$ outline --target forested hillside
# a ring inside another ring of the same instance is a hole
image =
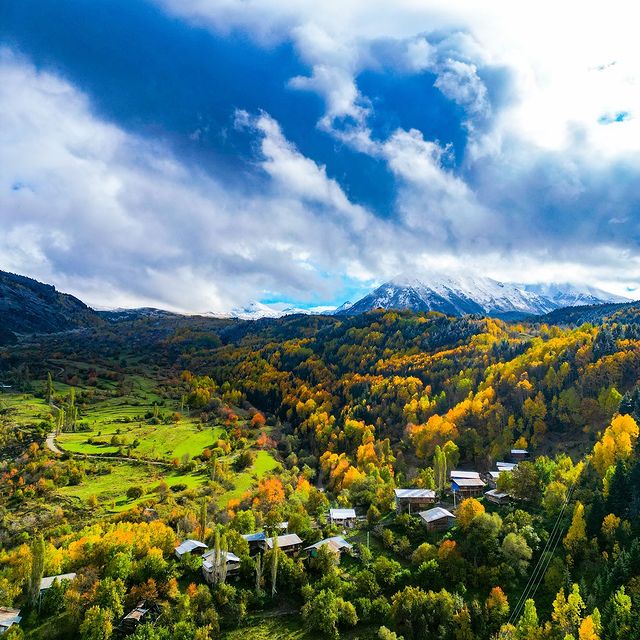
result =
[[[0,420],[3,454],[0,464],[0,606],[19,608],[22,619],[5,637],[52,638],[262,638],[483,638],[609,640],[640,638],[640,454],[637,421],[640,417],[640,327],[624,315],[603,324],[567,328],[474,317],[450,318],[437,313],[373,312],[351,317],[296,316],[252,322],[151,314],[119,318],[117,323],[25,341],[0,352]],[[476,471],[487,481],[497,462],[511,460],[514,470],[495,474],[506,503],[494,503],[485,493],[453,495],[452,470]],[[417,511],[397,509],[396,488],[432,490],[434,503],[452,515],[448,527],[433,531]],[[209,546],[212,554],[175,556],[174,547],[191,538]],[[41,577],[70,573],[77,576],[39,594]],[[355,509],[356,521],[347,525],[328,516],[330,507]],[[148,613],[131,626],[125,615],[141,603]],[[243,536],[255,532],[273,541],[262,548]],[[296,548],[287,548],[285,533],[299,537]],[[512,449],[527,450],[526,460],[512,459]]]

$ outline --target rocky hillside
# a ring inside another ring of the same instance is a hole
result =
[[[41,283],[28,277],[0,271],[0,343],[14,342],[17,334],[50,333],[99,324],[104,322],[95,311],[73,296],[59,292],[53,286]]]

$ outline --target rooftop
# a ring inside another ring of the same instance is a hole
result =
[[[509,497],[509,494],[500,491],[496,489],[493,489],[486,492],[485,491],[485,495],[492,496],[499,499]]]
[[[476,479],[480,479],[480,475],[479,472],[473,471],[452,470],[450,473],[450,477],[452,478]]]
[[[266,540],[266,534],[263,532],[257,532],[249,534],[244,534],[242,537],[248,542],[255,542],[259,541]]]
[[[288,534],[277,537],[278,545],[279,548],[283,548],[296,545],[298,544],[302,544],[302,541],[298,535],[294,533],[295,534]],[[267,538],[266,540],[268,548],[273,548],[273,538]]]
[[[479,478],[461,478],[457,477],[452,479],[452,484],[454,484],[460,488],[475,487],[483,487],[485,483]]]
[[[328,544],[333,548],[338,551],[345,549],[349,550],[354,547],[340,536],[335,536],[320,541],[316,543],[305,548],[305,550],[316,549]]]
[[[56,579],[59,582],[66,580],[70,581],[76,578],[76,573],[67,573],[53,576],[43,577],[40,583],[40,590],[49,589],[53,584]]]
[[[7,629],[14,624],[18,624],[21,620],[20,611],[21,610],[8,607],[0,607],[0,629]]]
[[[421,512],[418,514],[424,521],[428,523],[439,520],[446,517],[449,518],[455,518],[455,515],[448,511],[448,510],[441,507],[437,507]]]
[[[396,489],[394,490],[396,498],[435,498],[435,490],[430,489],[406,488],[404,489]]]
[[[356,518],[355,510],[352,508],[331,508],[330,511],[330,517],[333,519],[343,519]]]
[[[189,539],[182,542],[174,551],[179,555],[183,555],[184,553],[188,553],[198,548],[206,549],[209,546],[197,540]]]

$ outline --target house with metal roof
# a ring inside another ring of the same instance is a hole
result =
[[[206,581],[209,583],[215,582],[215,551],[211,550],[203,555],[202,573]],[[229,576],[237,575],[239,571],[241,562],[240,558],[231,552],[228,551],[220,553],[226,564],[226,575]]]
[[[175,550],[175,554],[179,559],[188,554],[197,555],[201,556],[209,546],[197,540],[189,539],[182,542]]]
[[[40,584],[40,595],[43,595],[53,584],[57,580],[59,584],[65,581],[73,581],[76,577],[76,573],[68,573],[52,576],[42,577]]]
[[[332,508],[329,512],[329,518],[330,524],[334,524],[346,528],[350,528],[356,525],[356,514],[354,508]]]
[[[0,635],[4,633],[15,624],[15,626],[19,624],[22,618],[20,615],[20,610],[8,607],[0,607]]]
[[[407,510],[409,513],[418,511],[425,506],[436,502],[436,495],[435,491],[431,489],[410,488],[394,489],[396,510],[400,513]]]
[[[278,548],[288,555],[297,553],[302,547],[303,542],[298,535],[294,533],[295,534],[288,534],[277,536],[277,540]],[[273,538],[266,538],[266,544],[268,549],[272,549],[274,545]]]
[[[463,498],[482,495],[485,485],[484,481],[479,476],[476,478],[470,478],[456,477],[451,479],[451,488],[453,492]]]
[[[493,489],[485,492],[484,497],[491,502],[500,505],[508,504],[510,500],[510,497],[508,493],[498,491],[497,489]]]
[[[511,449],[511,457],[514,461],[518,461],[527,459],[529,457],[529,453],[528,450],[524,449],[517,449],[513,448],[515,449]]]
[[[509,462],[499,461],[497,462],[496,463],[496,468],[500,471],[511,471],[513,470],[517,467],[517,463]]]
[[[266,549],[266,534],[263,532],[253,532],[255,533],[245,534],[241,536],[248,542],[249,546],[250,553],[253,554],[259,551],[262,551]]]
[[[343,552],[351,552],[354,546],[340,536],[335,536],[333,537],[327,538],[305,548],[304,550],[307,554],[308,557],[315,557],[319,549],[325,545],[337,553],[339,558]]]
[[[424,522],[428,531],[444,531],[450,528],[454,523],[456,516],[443,507],[436,507],[419,513],[418,515]]]

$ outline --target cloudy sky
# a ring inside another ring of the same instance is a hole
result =
[[[464,270],[509,281],[571,281],[589,283],[633,298],[640,283],[640,47],[637,18],[627,1],[601,3],[493,0],[480,3],[457,0],[119,0],[88,2],[84,0],[4,0],[0,5],[0,268],[33,276],[103,307],[151,305],[186,311],[224,311],[252,300],[291,302],[305,306],[338,304],[399,273]]]

